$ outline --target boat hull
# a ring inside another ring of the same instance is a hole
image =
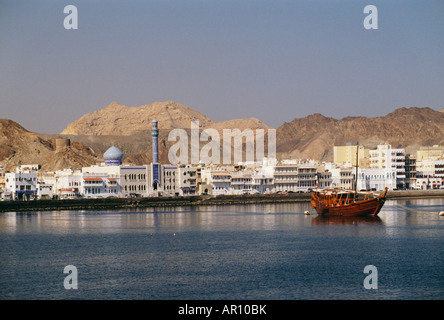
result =
[[[384,204],[386,199],[386,191],[379,197],[371,198],[371,199],[353,202],[349,204],[337,206],[326,205],[326,204],[312,194],[311,204],[318,214],[318,215],[333,216],[377,216]]]

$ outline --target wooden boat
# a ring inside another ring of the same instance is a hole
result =
[[[330,188],[326,188],[324,189],[315,189],[311,195],[311,205],[316,210],[319,215],[332,216],[377,216],[385,202],[387,193],[387,187],[382,194],[374,193],[361,193],[360,195],[354,190],[350,190]]]
[[[360,199],[357,189],[358,166],[359,162],[359,143],[357,143],[356,152],[355,190],[351,190],[334,188],[316,189],[311,194],[311,206],[316,209],[318,215],[333,216],[377,216],[385,202],[387,193],[387,187],[382,194],[374,192],[361,193],[361,199]]]

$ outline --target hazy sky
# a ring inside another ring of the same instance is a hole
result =
[[[217,121],[254,117],[276,127],[295,118],[319,113],[339,119],[346,116],[382,116],[399,107],[427,106],[440,111],[444,106],[444,0],[385,1],[358,0],[236,0],[82,1],[66,0],[40,1],[0,0],[0,118],[13,119],[29,130],[42,133],[59,133],[70,123],[84,114],[103,108],[113,101],[129,106],[137,106],[158,101],[173,100],[186,105]],[[374,4],[378,10],[378,30],[366,30],[363,25],[365,5]],[[78,30],[65,30],[63,23],[66,16],[63,12],[65,5],[75,5],[78,10]]]

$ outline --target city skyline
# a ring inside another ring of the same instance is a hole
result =
[[[383,1],[196,1],[135,1],[128,3],[113,1],[55,3],[51,1],[0,1],[0,97],[0,117],[14,120],[29,130],[42,133],[59,133],[70,123],[87,113],[104,108],[113,101],[130,107],[170,100],[179,102],[217,121],[255,117],[275,128],[292,119],[318,113],[338,119],[348,116],[381,117],[401,107],[429,107],[435,110],[444,109],[444,55],[444,37],[443,4],[438,1],[403,1],[387,3]],[[378,30],[366,30],[362,24],[366,15],[362,10],[370,3],[378,8]],[[66,30],[63,23],[66,15],[63,10],[66,5],[74,5],[78,10],[78,30]]]

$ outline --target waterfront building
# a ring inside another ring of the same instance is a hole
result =
[[[405,160],[405,185],[406,189],[414,189],[416,185],[416,176],[417,172],[416,167],[416,157],[411,155],[406,155]]]
[[[83,175],[81,170],[64,169],[57,171],[52,175],[46,175],[40,176],[40,179],[47,184],[53,184],[53,195],[60,199],[74,199],[82,197],[84,195],[83,186],[84,186],[83,179]]]
[[[298,164],[280,164],[275,166],[274,174],[274,178],[275,190],[277,192],[289,192],[287,191],[295,192],[299,191],[299,179]]]
[[[343,146],[334,146],[333,149],[334,159],[334,163],[341,165],[347,163],[351,163],[352,166],[356,166],[356,153],[358,147],[359,166],[362,167],[363,160],[369,158],[369,152],[370,150],[361,145],[357,146],[358,145],[350,145]]]
[[[374,191],[382,191],[387,187],[389,191],[397,188],[396,172],[391,168],[358,168],[357,188],[358,190],[367,191],[373,190]]]
[[[53,199],[53,187],[55,187],[51,184],[43,183],[44,182],[39,182],[37,185],[37,198],[40,199],[44,199],[48,200]]]
[[[179,194],[179,188],[178,171],[178,167],[174,165],[161,165],[162,171],[162,182],[161,184],[163,192],[167,195],[172,196],[178,196]]]
[[[119,165],[108,166],[96,165],[97,166],[84,167],[82,168],[83,178],[83,183],[84,195],[87,197],[134,197],[147,196],[149,188],[149,180],[150,174],[149,170],[150,166],[146,165],[141,166]]]
[[[6,189],[5,176],[5,171],[3,167],[4,166],[0,166],[0,199],[4,199]]]
[[[444,188],[443,182],[444,178],[444,159],[439,160],[430,157],[417,162],[416,171],[416,181],[415,188],[418,189],[424,189],[422,190],[431,189]]]
[[[444,157],[444,149],[442,146],[436,145],[431,146],[433,147],[427,146],[429,147],[420,147],[420,148],[416,153],[416,158],[418,162],[422,161],[425,159],[429,159],[429,158],[437,160],[438,159]]]
[[[393,149],[390,145],[378,145],[376,150],[370,150],[370,168],[377,168],[384,169],[382,168],[393,169],[396,173],[396,185],[398,189],[405,189],[405,149]]]
[[[238,172],[234,174],[233,174],[231,178],[231,186],[230,184],[232,194],[248,194],[252,193],[253,180],[251,172]]]
[[[270,193],[275,192],[274,187],[274,180],[273,176],[264,174],[264,173],[259,172],[255,172],[252,176],[252,193],[266,194]]]
[[[6,188],[5,187],[5,171],[3,167],[4,166],[0,166],[0,189]]]
[[[440,177],[427,176],[419,175],[416,180],[415,189],[421,190],[436,189],[442,189],[444,185],[443,182],[444,179]]]
[[[29,168],[23,167],[18,167],[16,172],[5,173],[5,185],[6,191],[9,191],[13,200],[25,201],[26,200],[32,200],[36,199],[37,195],[37,172],[34,170],[29,170]]]
[[[203,181],[211,186],[211,194],[218,195],[231,194],[230,190],[231,180],[231,173],[227,171],[221,171],[217,170],[213,171],[215,169],[208,169],[202,171],[202,177]]]
[[[313,162],[291,161],[282,161],[274,167],[273,175],[274,185],[274,192],[307,192],[311,189],[315,188],[318,184],[318,179],[319,175],[318,170],[318,165]],[[322,175],[323,179],[331,176],[330,172],[326,174]],[[323,184],[327,185],[330,183],[324,180]]]
[[[299,186],[299,190],[304,191],[309,191],[317,186],[317,165],[313,163],[306,163],[298,166],[298,174]]]
[[[185,195],[183,196],[191,195],[195,195],[197,192],[197,181],[198,177],[197,173],[199,168],[188,165],[180,165],[177,169],[177,178],[178,185],[179,195]]]
[[[329,171],[318,171],[317,174],[317,187],[324,188],[331,187],[332,181],[332,173]]]
[[[336,188],[354,189],[354,183],[356,169],[351,166],[351,163],[346,163],[340,166],[334,163],[326,163],[324,166],[325,170],[331,172],[331,181],[330,186]]]

